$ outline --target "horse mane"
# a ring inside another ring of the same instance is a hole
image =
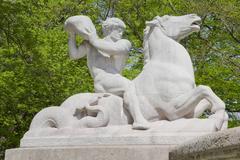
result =
[[[157,16],[151,21],[146,21],[146,26],[144,30],[143,48],[144,60],[144,66],[149,60],[150,62],[151,56],[149,50],[149,45],[148,41],[151,33],[152,33],[154,27],[158,25],[160,21],[159,22],[159,18],[161,17]]]
[[[149,35],[150,30],[150,26],[147,26],[144,30],[144,36],[143,43],[143,47],[144,61],[144,66],[150,59],[149,50],[149,46],[148,41],[149,37],[150,33]]]

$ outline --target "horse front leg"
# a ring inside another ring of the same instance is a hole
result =
[[[225,111],[225,105],[223,101],[211,90],[211,88],[206,86],[200,85],[188,93],[187,93],[176,98],[172,101],[170,103],[171,109],[167,110],[166,116],[171,120],[174,120],[185,116],[194,112],[196,117],[197,116],[206,109],[210,109],[212,113],[215,113],[209,118],[213,118],[216,119],[216,127],[219,131],[221,129],[226,118]],[[206,104],[208,100],[209,104]]]

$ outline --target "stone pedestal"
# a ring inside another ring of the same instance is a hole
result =
[[[41,138],[37,138],[23,139],[21,142],[21,148],[12,149],[6,150],[5,160],[168,160],[169,151],[174,147],[186,141],[197,137],[198,136],[205,135],[209,132],[190,133],[183,132],[175,133],[177,132],[168,133],[154,134],[150,135],[139,131],[139,134],[127,135],[119,137],[117,136],[101,136],[75,137]]]
[[[14,149],[10,149],[6,151],[5,160],[169,160],[168,156],[171,149],[184,142],[187,140],[190,140],[199,136],[208,134],[208,132],[200,132],[196,133],[192,132],[178,132],[180,133],[175,132],[156,134],[152,134],[150,135],[143,132],[145,131],[136,131],[140,133],[136,134],[121,136],[97,136],[79,137],[37,138],[23,139],[21,142],[21,148]]]
[[[171,160],[240,160],[240,127],[236,127],[236,128],[229,129],[222,131],[195,138],[175,147],[170,153],[169,158]]]
[[[69,147],[55,147],[47,148],[49,147],[37,148],[25,148],[11,149],[6,151],[5,160],[168,160],[168,155],[170,146],[153,145],[127,145],[129,146],[123,145],[118,146],[91,146]]]
[[[215,132],[215,125],[214,121],[206,119],[207,120],[191,119],[192,120],[184,119],[171,122],[165,121],[154,123],[150,130],[133,130],[131,125],[119,126],[112,126],[99,128],[71,129],[68,128],[64,129],[48,128],[37,130],[31,130],[26,133],[22,139],[20,145],[21,148],[6,150],[5,160],[169,160],[168,156],[171,149],[191,139],[211,133]],[[191,125],[193,124],[199,124],[197,125]]]
[[[20,147],[25,147],[29,148],[34,147],[59,147],[61,146],[76,147],[84,145],[104,145],[155,145],[177,145],[182,143],[193,138],[211,133],[216,132],[215,121],[210,119],[181,119],[174,121],[160,121],[151,123],[151,128],[147,130],[133,130],[131,125],[114,126],[95,128],[81,128],[83,129],[65,128],[60,129],[54,128],[42,128],[34,130],[29,130],[24,136],[21,140]]]

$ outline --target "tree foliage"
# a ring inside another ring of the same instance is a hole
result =
[[[146,20],[150,20],[157,15],[182,15],[192,13],[196,13],[202,17],[201,31],[188,37],[181,42],[188,49],[194,64],[196,80],[197,84],[209,85],[216,93],[219,97],[225,101],[228,111],[240,111],[240,1],[236,0],[133,0],[71,0],[67,1],[59,0],[0,0],[0,110],[0,157],[3,158],[4,149],[17,147],[20,139],[28,129],[31,120],[36,113],[44,107],[53,106],[58,106],[66,98],[76,93],[93,91],[93,82],[88,71],[85,58],[77,61],[70,61],[68,57],[67,39],[67,35],[63,28],[63,24],[67,17],[81,14],[88,15],[96,25],[100,34],[100,22],[110,16],[115,16],[120,18],[127,24],[127,29],[124,36],[131,41],[133,45],[128,62],[123,74],[130,79],[133,79],[141,70],[143,66],[142,44],[143,32]],[[230,123],[234,126],[239,125],[239,123]]]

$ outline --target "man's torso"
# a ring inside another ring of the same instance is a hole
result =
[[[101,72],[105,72],[113,74],[120,74],[125,65],[127,59],[127,55],[126,54],[122,55],[114,55],[107,57],[98,52],[98,50],[90,44],[87,45],[89,45],[87,53],[88,66],[90,70],[91,74],[93,78],[97,76],[97,74]]]

